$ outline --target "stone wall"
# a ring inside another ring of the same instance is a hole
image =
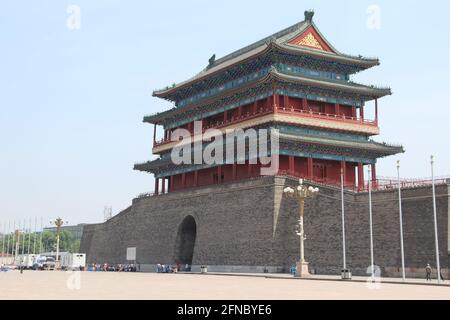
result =
[[[296,181],[280,177],[266,177],[256,179],[224,184],[134,200],[132,206],[103,224],[85,226],[81,247],[82,252],[87,252],[88,263],[125,263],[127,247],[137,247],[137,262],[141,264],[143,270],[153,270],[155,263],[175,263],[176,241],[180,224],[189,215],[195,219],[197,232],[193,258],[194,269],[204,264],[214,271],[261,272],[266,268],[271,272],[288,272],[289,268],[299,257],[299,239],[294,230],[298,219],[296,202],[283,196],[283,189],[288,185],[294,185]],[[342,265],[342,242],[340,189],[320,186],[321,192],[317,198],[306,203],[305,210],[305,255],[310,264],[311,271],[321,274],[338,274]],[[406,266],[417,272],[428,263],[435,266],[434,233],[431,187],[403,190],[403,204]],[[400,249],[398,195],[396,191],[373,192],[374,258],[375,264],[381,267],[384,275],[393,275],[401,264]],[[369,216],[368,194],[349,193],[345,194],[347,249],[347,264],[355,274],[365,275],[370,263]],[[441,262],[443,268],[449,268],[449,191],[447,185],[437,186],[437,200]]]

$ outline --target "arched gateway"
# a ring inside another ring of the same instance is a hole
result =
[[[182,222],[179,227],[176,241],[175,250],[175,262],[182,264],[187,264],[191,265],[192,263],[194,251],[196,237],[196,233],[197,229],[195,219],[191,216],[187,216]]]

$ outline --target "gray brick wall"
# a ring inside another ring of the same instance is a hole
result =
[[[189,215],[195,217],[197,232],[193,261],[193,265],[227,266],[244,270],[246,266],[261,270],[266,266],[274,270],[287,272],[289,268],[299,257],[299,239],[295,233],[295,225],[298,218],[296,201],[283,197],[282,191],[288,185],[294,185],[296,181],[280,177],[267,177],[258,179],[220,185],[148,198],[134,200],[132,206],[105,223],[85,226],[81,247],[82,251],[87,253],[89,263],[125,263],[127,247],[137,247],[137,261],[142,264],[173,263],[175,259],[175,245],[178,229],[184,218]],[[320,195],[305,205],[305,254],[311,269],[320,274],[335,274],[340,271],[342,263],[341,208],[340,189],[321,187]],[[406,264],[411,270],[423,268],[427,262],[435,266],[434,235],[431,187],[403,190],[403,204]],[[395,272],[401,264],[400,253],[398,195],[396,191],[373,193],[374,251],[375,263],[382,268],[385,275]],[[347,248],[347,263],[355,274],[365,274],[370,264],[369,220],[368,194],[345,193]],[[449,194],[447,185],[437,187],[438,203],[439,237],[442,268],[449,268]]]

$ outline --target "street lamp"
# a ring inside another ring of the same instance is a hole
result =
[[[303,226],[304,208],[305,200],[307,199],[316,197],[320,190],[311,186],[308,187],[302,184],[304,180],[300,179],[299,186],[295,189],[288,187],[283,190],[285,195],[294,199],[298,201],[299,219],[299,228],[297,234],[300,238],[300,261],[297,262],[297,266],[296,277],[305,277],[309,276],[308,264],[305,260],[304,255],[304,240],[306,239],[304,235],[304,224]]]
[[[50,224],[54,224],[56,227],[56,238],[57,242],[56,251],[56,264],[58,267],[59,257],[59,248],[60,234],[61,228],[64,224],[68,224],[68,222],[66,221],[64,221],[59,217],[53,221],[50,221]],[[56,268],[55,269],[56,271]]]

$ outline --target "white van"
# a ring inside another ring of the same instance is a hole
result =
[[[61,256],[61,269],[66,270],[81,270],[85,268],[86,264],[86,254],[80,253],[66,253],[62,255]]]
[[[20,254],[22,255],[18,255],[15,260],[15,266],[19,267],[23,267],[25,269],[31,269],[33,266],[35,258],[39,255],[36,254]]]

